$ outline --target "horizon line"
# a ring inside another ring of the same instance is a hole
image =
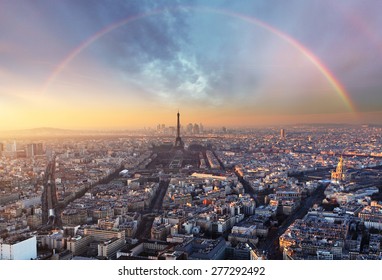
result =
[[[376,126],[382,126],[382,122],[379,123],[375,122],[364,122],[360,123],[346,122],[314,122],[304,123],[300,123],[276,124],[271,124],[243,125],[227,125],[223,124],[219,125],[204,125],[205,129],[219,129],[223,128],[232,129],[249,129],[253,128],[276,127],[306,126],[363,126],[367,125]],[[51,127],[46,126],[25,128],[7,129],[1,129],[0,127],[0,132],[9,132],[7,133],[16,132],[24,132],[36,130],[42,130],[50,131],[55,130],[65,132],[78,132],[82,131],[86,132],[105,131],[133,131],[152,130],[156,130],[156,124],[151,126],[129,127],[101,127],[97,128],[93,127],[81,128],[73,128]],[[174,125],[167,125],[166,128],[177,127]],[[180,126],[184,128],[187,126],[186,125]]]

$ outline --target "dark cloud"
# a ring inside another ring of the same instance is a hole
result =
[[[173,72],[179,70],[178,54],[182,51],[182,48],[188,44],[189,40],[188,35],[189,29],[187,21],[187,12],[182,9],[175,8],[178,1],[125,1],[115,13],[111,10],[107,10],[108,15],[103,9],[99,9],[99,13],[103,13],[103,17],[109,17],[114,19],[122,13],[125,17],[120,17],[119,21],[124,20],[128,20],[131,16],[144,15],[138,19],[129,21],[124,25],[113,30],[98,40],[97,45],[94,49],[97,56],[106,63],[113,67],[117,66],[123,75],[130,75],[136,77],[146,71],[149,65],[156,63],[158,71],[165,77],[173,78],[177,77]],[[158,11],[157,13],[151,14],[152,11]],[[125,9],[126,13],[120,12]],[[116,19],[114,23],[119,22]]]

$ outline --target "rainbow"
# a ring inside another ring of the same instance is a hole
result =
[[[238,18],[246,22],[254,24],[276,35],[288,43],[295,48],[309,60],[321,73],[325,77],[329,83],[334,89],[346,106],[350,111],[354,112],[356,111],[355,106],[352,101],[348,93],[345,88],[341,83],[327,67],[310,50],[298,41],[285,33],[264,22],[257,19],[257,18],[245,16],[245,15],[235,13],[228,11],[222,10],[218,10],[219,13]]]
[[[127,18],[112,24],[102,29],[82,42],[82,43],[71,51],[58,65],[54,67],[54,69],[47,79],[42,87],[41,94],[43,96],[51,84],[55,81],[58,76],[73,59],[78,55],[85,49],[100,38],[112,31],[129,23],[146,17],[152,15],[158,14],[164,11],[161,10],[156,10],[149,13],[141,14]]]
[[[262,28],[279,37],[297,50],[309,60],[319,71],[326,79],[346,106],[349,111],[356,112],[355,107],[346,89],[330,70],[310,50],[301,43],[287,34],[264,22],[256,18],[221,9],[215,9],[207,7],[178,6],[171,8],[172,10],[187,9],[198,11],[219,14],[239,19]],[[44,84],[41,91],[41,95],[44,95],[48,88],[71,61],[85,49],[93,43],[108,33],[122,26],[132,22],[146,17],[163,13],[165,9],[160,10],[154,10],[150,12],[133,16],[127,18],[112,24],[102,29],[82,42],[79,46],[74,49],[56,66]]]

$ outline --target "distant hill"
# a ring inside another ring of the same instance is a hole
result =
[[[34,128],[25,130],[21,130],[21,132],[29,133],[42,134],[64,134],[77,132],[79,131],[71,130],[61,129],[57,128],[45,127],[42,127],[38,128]]]
[[[39,127],[41,128],[24,129],[18,130],[14,130],[0,131],[0,136],[60,136],[77,134],[81,134],[81,131],[61,129],[57,128],[43,127]]]
[[[98,136],[123,135],[132,135],[142,133],[138,131],[130,131],[125,129],[123,130],[83,130],[77,129],[79,130],[64,129],[48,127],[40,127],[38,128],[24,129],[18,130],[14,130],[0,131],[0,138],[4,139],[5,138],[9,138],[13,137],[17,138],[42,137],[50,137],[83,136],[87,136],[91,135]]]

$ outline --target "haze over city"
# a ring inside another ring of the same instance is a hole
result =
[[[381,110],[382,20],[379,14],[382,4],[378,1],[297,1],[134,1],[102,1],[98,2],[58,1],[8,1],[0,0],[0,119],[7,120],[1,123],[0,130],[22,129],[47,126],[51,127],[77,129],[100,128],[134,128],[153,127],[158,123],[174,124],[174,114],[180,107],[185,122],[202,122],[208,126],[251,126],[275,124],[312,123],[380,123],[382,115]]]

